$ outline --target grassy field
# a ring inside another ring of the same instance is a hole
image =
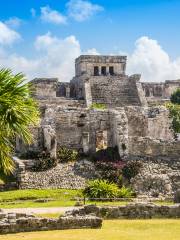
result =
[[[77,196],[82,198],[81,191],[79,190],[71,190],[63,189],[51,190],[53,189],[45,190],[36,190],[32,189],[30,190],[19,190],[3,192],[0,192],[0,208],[26,208],[30,207],[34,208],[39,207],[60,207],[75,206]],[[105,205],[113,205],[111,206],[120,205],[124,205],[130,202],[125,201],[111,202],[103,202],[87,201],[86,204],[90,204]],[[172,204],[172,202],[157,202],[157,204]],[[45,199],[52,199],[45,202],[38,202],[39,198],[40,200]]]
[[[0,240],[43,240],[41,239],[50,240],[60,240],[58,239],[67,240],[122,240],[120,239],[127,240],[180,240],[180,220],[112,220],[107,220],[109,221],[104,221],[102,229],[95,229],[73,230],[67,230],[44,232],[23,233],[17,234],[9,234],[5,236],[0,236]]]

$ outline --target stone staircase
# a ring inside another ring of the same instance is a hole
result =
[[[140,106],[141,104],[139,99],[138,90],[136,86],[136,82],[126,76],[124,77],[119,76],[115,76],[113,77],[104,77],[104,79],[97,81],[93,79],[93,83],[91,87],[92,97],[93,102],[102,103],[104,103],[110,106],[115,106],[119,107],[124,106],[129,106],[131,105],[136,106]]]

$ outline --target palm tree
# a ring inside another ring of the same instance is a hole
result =
[[[39,120],[39,113],[37,104],[31,96],[31,90],[30,84],[25,81],[26,80],[23,74],[19,73],[13,76],[11,69],[2,69],[0,72],[0,168],[3,172],[8,173],[12,172],[13,168],[13,164],[12,155],[14,148],[14,140],[17,136],[21,138],[25,143],[30,144],[33,138],[29,127],[37,125]]]

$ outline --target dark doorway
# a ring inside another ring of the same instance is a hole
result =
[[[100,67],[96,66],[94,68],[94,76],[98,76],[99,74],[99,68]]]
[[[101,68],[101,73],[102,75],[106,75],[106,68],[107,67],[103,66]]]
[[[109,73],[110,75],[114,75],[114,68],[115,67],[111,66],[109,68]]]

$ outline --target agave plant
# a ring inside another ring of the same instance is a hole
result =
[[[26,82],[25,76],[21,73],[13,75],[11,69],[2,69],[0,72],[0,169],[6,173],[12,172],[13,168],[12,154],[13,150],[13,141],[17,136],[21,138],[25,143],[30,144],[33,138],[29,127],[37,125],[39,121],[39,113],[37,104],[31,96],[31,90],[30,84]]]

